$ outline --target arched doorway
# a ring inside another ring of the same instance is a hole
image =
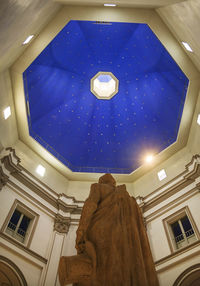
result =
[[[176,280],[173,285],[174,286],[199,286],[200,284],[200,264],[195,264],[197,265],[194,265],[185,270]]]
[[[25,280],[24,276],[20,270],[12,261],[7,258],[3,256],[0,256],[0,286],[27,286],[26,280]]]

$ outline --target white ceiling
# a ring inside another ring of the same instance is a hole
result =
[[[154,8],[160,7],[168,5],[171,5],[175,3],[183,2],[183,0],[115,0],[111,0],[107,1],[101,0],[86,0],[88,1],[82,0],[53,0],[56,2],[69,5],[85,5],[89,6],[94,5],[102,5],[105,3],[114,3],[120,6],[121,7],[129,7]]]
[[[62,4],[85,5],[103,5],[104,0],[53,0],[0,0],[0,52],[1,56],[0,67],[0,71],[11,65],[15,60],[25,49],[21,44],[28,34],[38,34],[45,25],[62,6]],[[110,3],[114,2],[118,4],[118,7],[123,7],[127,6],[132,7],[148,7],[155,8],[161,17],[178,40],[183,40],[188,42],[193,49],[194,53],[188,53],[190,57],[200,70],[200,1],[198,0],[190,0],[186,1],[178,0],[110,0]],[[107,9],[114,9],[112,8],[104,8]]]

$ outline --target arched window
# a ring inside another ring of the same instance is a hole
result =
[[[186,286],[190,285],[195,286],[199,286],[200,284],[200,264],[196,264],[188,268],[182,273],[181,274],[176,280],[173,285],[174,286]]]
[[[27,283],[22,272],[21,271],[11,260],[5,257],[0,255],[0,285],[17,286],[27,286]]]

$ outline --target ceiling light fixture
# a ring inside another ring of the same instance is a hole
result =
[[[110,3],[104,4],[105,7],[116,7],[116,4],[112,3],[114,4]]]
[[[200,114],[198,114],[197,123],[199,126],[200,124]]]
[[[9,105],[8,107],[4,109],[3,113],[4,115],[4,119],[6,120],[11,114],[11,109]]]
[[[36,172],[41,176],[43,177],[45,173],[46,169],[41,165],[38,165],[37,169],[36,167]]]
[[[23,43],[23,45],[25,45],[29,43],[34,36],[35,35],[29,35]]]
[[[191,51],[189,52],[193,52],[193,51],[189,45],[188,43],[184,42],[182,42],[182,43],[186,50]]]
[[[166,178],[167,177],[166,173],[164,169],[163,169],[157,173],[158,177],[160,181]]]
[[[151,163],[153,160],[153,155],[149,154],[150,155],[147,155],[145,159],[146,163]]]

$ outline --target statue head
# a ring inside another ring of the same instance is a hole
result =
[[[99,183],[102,184],[107,184],[112,186],[116,186],[116,182],[112,175],[108,173],[104,175],[99,178]]]

